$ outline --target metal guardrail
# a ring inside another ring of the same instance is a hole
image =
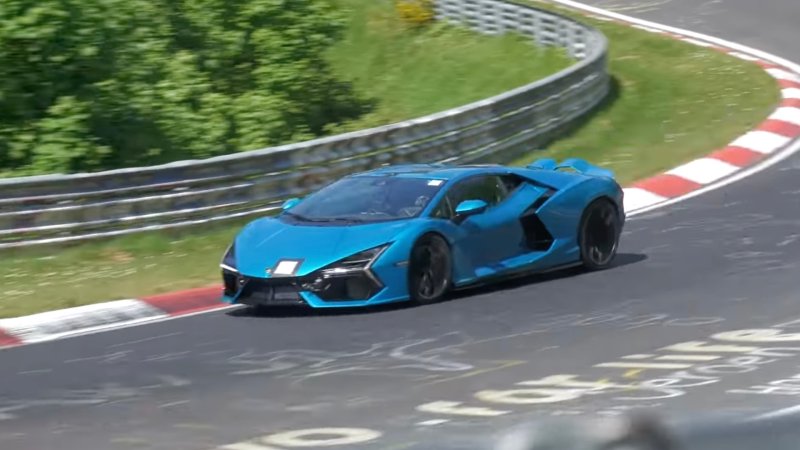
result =
[[[0,179],[0,248],[63,242],[193,225],[260,214],[278,209],[282,200],[307,193],[343,175],[383,165],[412,162],[506,162],[541,145],[589,111],[605,97],[609,89],[606,38],[596,29],[555,13],[497,0],[435,0],[436,19],[460,22],[488,35],[513,31],[532,38],[540,44],[563,47],[577,60],[576,64],[549,77],[481,101],[409,121],[299,143],[205,159],[93,173]]]

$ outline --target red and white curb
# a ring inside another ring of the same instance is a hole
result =
[[[618,14],[568,0],[551,0],[555,3],[587,12],[594,18],[632,26],[650,32],[669,36],[691,44],[714,49],[760,65],[775,78],[781,89],[782,100],[778,108],[759,126],[709,155],[683,164],[664,173],[635,183],[625,189],[625,211],[632,215],[667,205],[726,185],[778,162],[800,149],[800,66],[772,55],[731,42]],[[134,299],[128,299],[71,308],[15,318],[0,319],[0,348],[31,344],[130,326],[231,307],[221,302],[221,286],[212,286]]]
[[[772,55],[734,43],[697,33],[626,16],[569,0],[552,0],[552,2],[571,8],[580,10],[595,19],[632,26],[641,30],[673,38],[691,44],[715,50],[759,65],[775,79],[781,90],[781,101],[777,109],[754,129],[732,141],[726,146],[698,159],[690,161],[661,174],[636,182],[625,189],[625,209],[628,214],[645,212],[725,185],[745,176],[760,164],[777,162],[781,154],[791,154],[798,150],[800,134],[800,66]]]
[[[146,297],[139,299],[127,299],[63,309],[15,318],[0,319],[0,348],[49,341],[79,335],[132,326],[201,312],[229,307],[220,301],[222,290],[221,286],[211,286]]]

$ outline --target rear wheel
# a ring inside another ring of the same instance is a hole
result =
[[[613,261],[617,253],[621,231],[620,220],[616,207],[611,201],[605,198],[601,198],[591,202],[584,212],[579,229],[579,242],[582,262],[589,270],[599,270],[607,268]]]
[[[450,287],[452,279],[452,259],[450,249],[446,241],[438,235],[430,234],[421,237],[412,250],[409,265],[409,294],[412,301],[419,304],[425,304],[437,302],[446,294]]]

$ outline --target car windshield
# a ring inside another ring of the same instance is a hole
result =
[[[285,213],[286,216],[302,221],[329,222],[371,222],[411,218],[418,216],[444,184],[444,180],[389,176],[356,176],[342,179],[316,192]]]

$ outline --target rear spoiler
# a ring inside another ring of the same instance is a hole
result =
[[[579,158],[568,158],[559,163],[555,159],[549,158],[542,158],[526,166],[528,169],[535,169],[557,171],[567,169],[571,169],[581,174],[594,177],[607,178],[613,179],[614,175],[613,171],[593,165],[587,161]]]

